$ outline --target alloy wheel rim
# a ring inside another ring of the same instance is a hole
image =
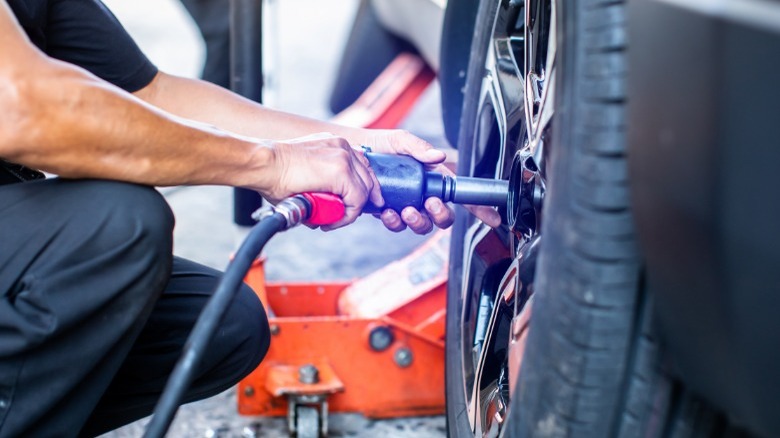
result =
[[[470,174],[476,176],[510,179],[510,200],[507,210],[508,227],[494,230],[476,221],[472,222],[464,238],[462,340],[462,362],[464,391],[471,430],[478,436],[497,436],[508,413],[510,381],[516,382],[517,376],[512,376],[505,356],[500,367],[495,364],[496,348],[506,348],[513,338],[511,323],[521,312],[533,290],[533,274],[538,246],[546,176],[546,144],[550,143],[550,129],[554,117],[556,40],[556,5],[552,0],[534,0],[516,1],[502,0],[496,9],[487,50],[474,133]],[[495,250],[495,238],[507,243],[505,254]],[[489,320],[485,320],[484,302],[491,301]],[[492,295],[484,289],[496,288]],[[498,262],[506,256],[511,262]],[[490,250],[497,254],[485,256]],[[475,290],[479,295],[475,301]]]

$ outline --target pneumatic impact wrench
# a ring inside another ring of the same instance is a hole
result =
[[[258,220],[228,266],[211,298],[204,308],[190,334],[180,357],[155,408],[153,417],[146,429],[145,437],[160,438],[166,434],[196,369],[224,314],[250,267],[265,245],[276,233],[303,223],[310,225],[330,225],[344,218],[345,207],[341,199],[333,194],[321,193],[305,193],[288,197],[275,206],[259,210],[253,217]],[[369,203],[364,207],[363,212],[378,213],[383,209],[389,208],[398,212],[410,206],[422,211],[425,200],[429,197],[438,197],[447,202],[494,206],[506,206],[508,198],[508,181],[451,176],[425,170],[425,165],[408,156],[390,155],[366,152],[366,156],[378,180],[385,203],[381,208]]]
[[[364,206],[362,211],[366,213],[379,213],[385,209],[392,209],[399,213],[406,207],[413,207],[418,210],[423,211],[425,199],[436,196],[446,202],[490,206],[506,206],[508,198],[508,182],[503,180],[445,175],[437,172],[426,171],[424,164],[409,156],[366,152],[365,155],[377,179],[385,204],[380,207],[368,202]],[[287,220],[287,229],[304,221],[307,225],[325,225],[335,223],[343,217],[345,208],[340,198],[334,195],[322,193],[306,193],[289,198],[271,209],[261,209],[252,216],[259,221],[264,217],[275,212],[281,212]]]

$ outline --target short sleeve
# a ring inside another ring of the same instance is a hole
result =
[[[80,66],[101,78],[130,92],[134,92],[148,85],[157,73],[157,69],[142,52],[117,19],[100,0],[51,0],[49,4],[48,18],[46,26],[46,42],[45,51],[51,57]]]

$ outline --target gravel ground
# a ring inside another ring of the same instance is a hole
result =
[[[325,101],[357,3],[353,0],[287,0],[273,2],[266,15],[270,32],[266,64],[271,69],[269,81],[274,87],[265,100],[273,106],[314,117],[329,117]],[[408,253],[425,239],[408,232],[394,234],[385,230],[377,220],[365,216],[346,229],[325,233],[300,227],[275,238],[266,249],[268,278],[275,280],[348,279],[362,276]],[[218,268],[224,268],[229,255],[246,232],[231,223],[231,189],[222,187],[176,187],[162,189],[177,217],[175,233],[175,254]],[[196,29],[179,3],[173,0],[105,0],[151,59],[164,71],[190,77],[197,75],[203,58],[203,46]],[[282,419],[241,417],[236,412],[236,395],[233,389],[212,398],[185,406],[180,411],[168,436],[175,437],[241,437],[252,431],[263,437],[287,436],[286,425]],[[440,437],[445,435],[445,419],[441,416],[374,421],[357,414],[331,414],[330,421],[331,436],[376,437]],[[439,145],[443,144],[437,89],[432,88],[403,127]],[[147,418],[103,436],[110,438],[141,436]]]

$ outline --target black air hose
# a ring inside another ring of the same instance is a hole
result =
[[[253,227],[249,234],[236,253],[233,260],[229,264],[214,293],[204,308],[185,344],[183,352],[176,365],[155,408],[153,416],[144,434],[145,438],[162,438],[167,432],[181,402],[182,398],[192,379],[195,371],[225,312],[241,285],[245,276],[255,259],[269,240],[278,232],[284,230],[287,226],[286,218],[279,212],[266,217]]]

